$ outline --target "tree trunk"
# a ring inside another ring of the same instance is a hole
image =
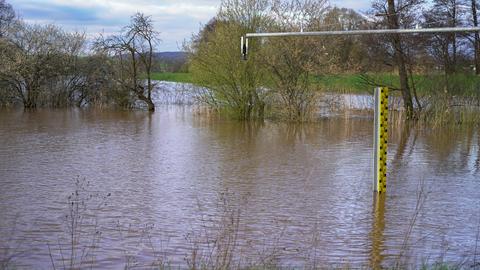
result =
[[[450,71],[452,74],[456,72],[457,62],[457,42],[456,33],[452,33],[451,37],[452,47],[452,58],[451,69]],[[457,1],[452,1],[453,7],[452,5],[452,10],[451,27],[456,27],[457,25]]]
[[[37,105],[37,96],[36,89],[29,84],[26,84],[25,87],[26,93],[26,97],[23,101],[24,109],[36,109]]]
[[[400,79],[400,86],[402,94],[403,101],[407,119],[411,119],[413,116],[413,104],[412,97],[408,81],[408,75],[406,67],[405,55],[403,50],[401,38],[399,34],[394,34],[392,37],[392,44],[395,50],[394,55],[398,70]],[[398,17],[396,12],[394,0],[388,0],[388,13],[387,17],[390,30],[391,29],[399,29],[399,24]]]
[[[30,100],[27,100],[26,104],[25,102],[24,105],[24,109],[30,110],[31,109],[36,109],[36,103]]]
[[[475,71],[478,76],[480,73],[480,41],[480,37],[478,32],[475,32],[474,37],[474,41],[475,61]],[[471,5],[473,21],[474,27],[478,27],[478,23],[477,10],[476,0],[471,0]]]
[[[154,112],[155,110],[155,106],[152,100],[150,99],[148,99],[147,103],[148,107],[148,111],[150,112]]]
[[[137,95],[139,99],[146,103],[148,111],[153,112],[155,111],[155,105],[151,98],[149,98],[142,94],[138,93]]]
[[[452,52],[453,50],[452,62],[453,74],[456,70],[457,62],[457,42],[456,33],[453,33],[452,36]],[[457,2],[455,1],[453,1],[452,14],[452,27],[456,27],[457,25]]]
[[[144,96],[143,95],[140,99],[144,101],[147,105],[147,107],[148,111],[153,112],[155,111],[155,105],[152,100],[151,98],[148,98]]]

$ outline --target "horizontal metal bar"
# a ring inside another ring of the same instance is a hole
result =
[[[447,28],[429,28],[407,29],[388,29],[366,30],[360,30],[338,31],[325,31],[303,32],[283,32],[261,33],[248,33],[245,35],[247,38],[262,37],[279,37],[302,36],[330,36],[353,35],[364,35],[387,34],[403,34],[426,33],[441,33],[476,32],[480,32],[480,27],[449,27]]]

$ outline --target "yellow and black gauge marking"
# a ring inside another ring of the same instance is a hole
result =
[[[388,88],[384,87],[376,88],[375,95],[375,142],[374,169],[375,177],[374,190],[380,193],[386,192],[387,174],[387,156],[388,134]]]

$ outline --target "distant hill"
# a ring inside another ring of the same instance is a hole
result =
[[[154,55],[155,59],[160,60],[166,60],[173,61],[171,60],[178,61],[186,61],[187,55],[187,53],[185,52],[178,51],[174,52],[158,52],[154,53]]]
[[[187,68],[186,66],[187,60],[187,52],[176,51],[178,52],[160,52],[154,53],[154,58],[156,63],[154,67],[154,72],[186,72]]]

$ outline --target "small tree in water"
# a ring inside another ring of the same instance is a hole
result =
[[[286,38],[272,38],[265,41],[266,53],[263,54],[263,61],[267,70],[269,71],[275,94],[279,97],[279,107],[280,111],[288,120],[301,121],[305,121],[310,117],[315,105],[315,96],[317,85],[313,84],[310,76],[316,72],[319,73],[323,71],[325,63],[329,62],[328,58],[324,57],[324,43],[319,43],[318,38],[306,37],[294,38],[288,37]],[[275,32],[287,32],[310,31],[320,30],[321,20],[326,11],[327,5],[325,0],[300,1],[294,0],[290,1],[276,0],[272,4],[271,15],[274,19],[270,31]]]
[[[95,49],[100,52],[103,52],[111,56],[110,63],[115,69],[117,82],[121,87],[124,90],[134,98],[145,102],[149,111],[154,111],[155,107],[151,96],[155,85],[152,81],[153,55],[155,46],[159,41],[159,33],[154,30],[153,22],[150,16],[147,16],[141,13],[136,13],[131,19],[130,24],[123,29],[118,35],[113,35],[106,38],[100,37],[95,43]]]
[[[210,89],[200,98],[216,109],[228,112],[235,117],[243,120],[263,118],[268,91],[261,86],[265,85],[265,72],[261,67],[258,50],[250,52],[248,61],[242,61],[240,55],[240,37],[247,32],[253,32],[267,25],[265,13],[268,6],[268,0],[224,0],[221,4],[221,8],[215,19],[205,26],[198,36],[194,37],[188,49],[190,53],[190,69],[195,83]],[[251,46],[256,48],[255,40],[251,40]]]

